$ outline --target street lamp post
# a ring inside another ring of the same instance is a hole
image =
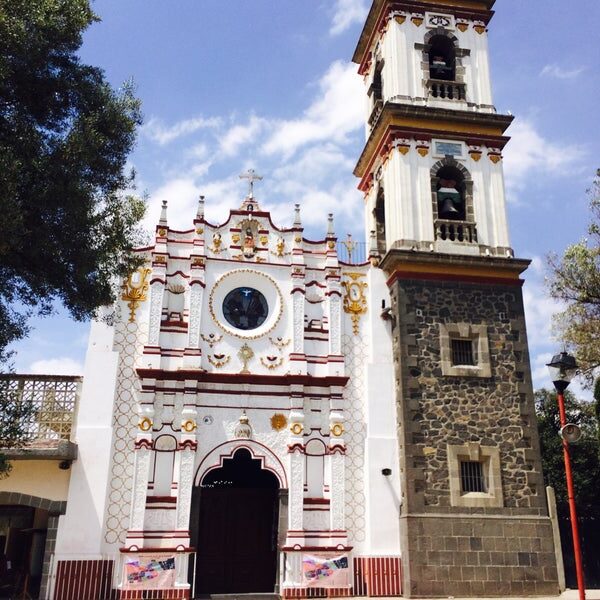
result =
[[[552,361],[547,365],[554,385],[557,392],[565,468],[567,488],[576,570],[577,581],[580,600],[585,600],[585,585],[581,550],[576,509],[575,497],[570,458],[569,443],[564,433],[567,424],[564,397],[564,393],[577,371],[576,359],[564,351],[553,357]]]

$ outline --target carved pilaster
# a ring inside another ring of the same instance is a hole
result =
[[[179,454],[179,479],[177,508],[176,527],[179,530],[183,530],[187,531],[189,527],[190,514],[195,458],[197,443],[193,441],[189,440],[186,442],[182,442]]]
[[[337,355],[341,354],[341,329],[342,325],[341,320],[341,298],[339,290],[339,285],[330,285],[329,304],[329,324],[330,328],[329,341],[329,351],[330,355]]]
[[[330,530],[341,531],[345,530],[345,456],[340,450],[336,449],[330,456],[330,470],[331,492],[330,515]]]
[[[151,453],[151,442],[145,439],[140,439],[136,444],[134,464],[134,474],[132,495],[130,521],[129,529],[136,532],[141,532],[144,527],[145,508],[148,484]]]
[[[161,318],[163,302],[164,288],[164,283],[161,281],[154,281],[151,286],[151,297],[149,315],[148,346],[158,346],[159,342]]]
[[[303,510],[304,492],[303,488],[305,475],[304,476],[305,458],[304,454],[300,448],[294,448],[291,453],[290,458],[289,506],[289,529],[299,531],[303,529]]]
[[[198,282],[191,286],[190,293],[189,322],[188,343],[188,348],[192,349],[196,349],[200,347],[201,310],[202,306],[204,289],[202,285]]]

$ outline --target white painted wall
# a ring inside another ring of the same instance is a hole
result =
[[[78,459],[72,463],[72,472],[68,495],[66,515],[60,517],[55,553],[63,558],[101,554],[102,525],[104,519],[112,437],[112,419],[118,355],[113,350],[113,328],[101,322],[93,322],[87,350],[75,441],[78,445]]]

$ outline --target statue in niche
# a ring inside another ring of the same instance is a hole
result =
[[[457,187],[457,181],[453,179],[440,179],[437,193],[438,213],[439,217],[443,219],[448,219],[459,220],[464,219],[464,199],[462,194]]]
[[[245,228],[242,252],[245,258],[252,258],[255,253],[255,248],[256,246],[253,233],[250,227]]]

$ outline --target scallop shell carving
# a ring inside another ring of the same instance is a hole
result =
[[[170,284],[168,287],[169,292],[179,295],[179,294],[183,294],[185,291],[185,286],[180,284]]]

